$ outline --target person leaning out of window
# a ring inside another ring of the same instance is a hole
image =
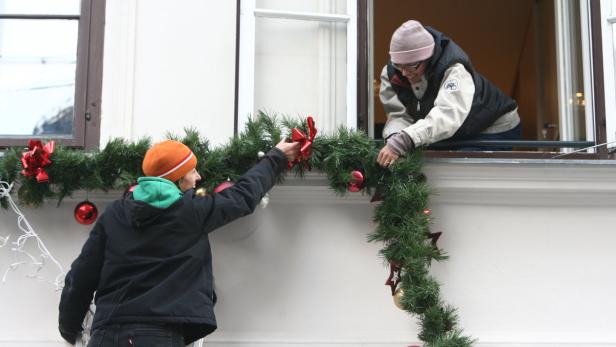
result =
[[[417,147],[448,139],[453,140],[520,140],[521,128],[516,102],[474,69],[467,54],[454,42],[442,33],[429,27],[424,27],[419,21],[409,20],[401,25],[392,36],[390,44],[390,61],[383,69],[381,75],[380,98],[388,118],[383,131],[383,137],[387,141],[376,159],[381,166],[388,166],[401,156]],[[510,148],[485,148],[491,150],[510,150]],[[464,150],[481,150],[481,148],[464,148]]]

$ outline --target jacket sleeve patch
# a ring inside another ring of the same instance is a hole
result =
[[[456,79],[448,79],[443,85],[443,89],[447,91],[452,92],[458,90],[459,86],[458,80]]]

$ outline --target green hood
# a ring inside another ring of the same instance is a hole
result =
[[[170,206],[182,197],[182,193],[178,187],[172,182],[164,178],[152,177],[140,177],[138,180],[138,184],[133,193],[133,198],[138,201],[142,201],[154,207],[163,209]]]

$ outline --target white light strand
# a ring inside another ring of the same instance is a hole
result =
[[[18,219],[17,224],[22,233],[16,241],[9,243],[13,246],[11,250],[24,255],[30,259],[30,264],[35,266],[34,272],[26,276],[45,281],[45,280],[39,273],[45,265],[46,260],[50,260],[58,268],[59,272],[52,283],[56,286],[56,290],[61,290],[63,286],[63,278],[65,274],[62,266],[53,256],[49,251],[39,236],[32,227],[11,197],[10,193],[13,187],[13,183],[10,184],[4,181],[0,181],[0,198],[6,198],[13,211],[18,215]],[[27,241],[32,238],[36,240],[38,249],[41,251],[40,260],[25,250],[24,249]],[[5,283],[7,277],[10,272],[17,270],[19,266],[28,263],[25,261],[20,261],[9,265],[2,278],[2,283]],[[3,237],[0,236],[0,248],[6,246],[9,240],[9,236]]]
[[[4,237],[0,236],[0,248],[4,247],[7,243],[9,239],[9,236]]]

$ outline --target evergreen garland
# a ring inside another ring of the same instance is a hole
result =
[[[365,178],[362,188],[383,197],[382,202],[376,207],[374,219],[378,224],[376,230],[368,236],[368,242],[383,241],[384,247],[380,252],[387,262],[400,264],[401,272],[400,288],[404,291],[401,304],[406,311],[417,316],[421,327],[419,337],[427,347],[471,347],[475,340],[463,335],[458,325],[456,309],[444,303],[441,296],[439,283],[429,273],[431,262],[447,259],[446,254],[430,242],[429,216],[423,213],[427,206],[430,190],[421,171],[422,155],[417,150],[398,161],[388,169],[381,168],[376,162],[379,146],[363,132],[340,128],[335,135],[317,135],[314,141],[309,166],[326,174],[332,189],[341,195],[346,193],[353,169],[361,171]],[[18,173],[22,170],[20,158],[24,148],[9,148],[0,159],[0,180],[17,183],[20,204],[39,207],[46,199],[55,198],[59,202],[77,190],[101,190],[124,189],[135,183],[136,179],[142,175],[141,161],[152,142],[147,138],[131,144],[118,138],[108,143],[102,151],[88,152],[57,146],[51,157],[52,164],[46,167],[50,180],[46,183],[39,183],[33,178],[27,178]],[[234,181],[257,162],[257,153],[271,148],[294,127],[307,131],[303,120],[279,119],[261,112],[257,117],[249,121],[244,131],[225,146],[211,148],[207,140],[201,138],[195,129],[187,129],[183,138],[168,134],[168,137],[178,140],[190,147],[199,160],[197,169],[204,179],[198,185],[209,191],[227,179]],[[301,177],[306,167],[297,164],[292,170]],[[0,201],[5,209],[7,201]]]

